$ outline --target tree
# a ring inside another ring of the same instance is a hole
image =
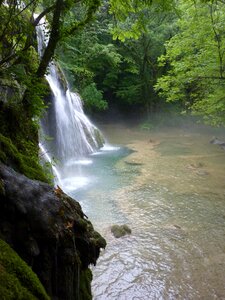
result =
[[[155,89],[169,101],[180,101],[183,105],[184,110],[193,112],[195,114],[203,116],[205,122],[215,125],[220,125],[225,124],[225,85],[225,34],[224,25],[225,19],[224,4],[220,1],[208,1],[204,3],[197,1],[194,2],[190,1],[181,1],[179,8],[181,12],[181,17],[178,22],[179,32],[167,42],[166,48],[168,52],[160,58],[160,65],[170,64],[170,69],[168,73],[160,78]]]
[[[150,10],[145,8],[142,12],[142,31],[135,32],[130,29],[133,21],[125,18],[122,36],[122,41],[118,38],[113,41],[114,20],[112,16],[108,14],[107,6],[103,6],[97,16],[96,21],[72,38],[67,38],[60,48],[58,52],[62,65],[68,72],[71,84],[84,96],[82,90],[90,90],[89,84],[92,88],[96,87],[98,91],[103,92],[104,99],[108,101],[110,105],[116,104],[127,109],[137,106],[139,111],[151,113],[155,111],[159,105],[159,98],[153,88],[157,78],[162,71],[157,64],[157,57],[161,55],[164,51],[164,42],[173,33],[174,13],[163,12],[161,6],[153,3]],[[97,104],[102,102],[95,101],[91,104]],[[124,31],[126,26],[129,31]],[[83,102],[87,102],[85,96]],[[92,93],[93,97],[96,93]]]
[[[146,13],[146,17],[145,30],[137,40],[132,39],[124,42],[121,46],[120,52],[124,59],[124,67],[120,77],[120,83],[118,87],[117,96],[124,101],[132,103],[138,103],[142,110],[146,113],[148,117],[160,107],[160,99],[154,90],[154,86],[158,77],[160,76],[162,71],[157,62],[158,57],[164,53],[165,49],[164,44],[167,39],[173,34],[175,21],[174,20],[176,17],[174,13],[158,11],[158,7],[153,5],[152,10],[147,12]]]

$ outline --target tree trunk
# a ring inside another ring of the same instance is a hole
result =
[[[42,58],[40,63],[36,74],[39,78],[44,76],[46,72],[48,65],[51,60],[53,56],[58,42],[60,38],[60,18],[63,11],[63,0],[57,0],[54,11],[52,25],[49,41]]]

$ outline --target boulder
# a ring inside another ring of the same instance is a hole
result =
[[[11,168],[0,163],[0,237],[7,242],[32,269],[37,275],[51,298],[64,300],[85,299],[81,296],[86,294],[85,298],[88,299],[87,294],[91,297],[90,290],[90,283],[91,277],[88,267],[91,263],[95,265],[100,253],[100,249],[105,247],[106,243],[99,233],[95,231],[91,223],[84,214],[79,203],[67,195],[59,188],[55,189],[46,183],[30,179],[25,176],[18,173]]]
[[[111,231],[115,238],[119,238],[128,234],[131,234],[131,229],[125,224],[123,225],[114,225],[111,227]]]

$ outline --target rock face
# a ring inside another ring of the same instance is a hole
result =
[[[90,288],[91,275],[88,266],[91,264],[95,264],[100,252],[100,248],[104,248],[106,244],[105,240],[94,230],[92,225],[86,218],[82,211],[80,204],[65,194],[60,188],[54,189],[45,183],[29,179],[10,168],[0,163],[0,237],[8,243],[19,255],[23,260],[29,264],[37,275],[52,299],[64,300],[85,299],[91,299]]]

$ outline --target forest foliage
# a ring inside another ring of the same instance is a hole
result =
[[[161,100],[156,93],[154,89],[157,79],[162,73],[164,68],[159,67],[157,60],[159,56],[163,54],[165,50],[164,43],[172,36],[176,26],[175,21],[177,17],[172,5],[173,1],[152,1],[151,6],[141,5],[141,1],[137,1],[137,9],[125,6],[124,2],[119,5],[116,1],[116,11],[112,13],[113,6],[108,8],[109,4],[107,0],[96,15],[96,19],[83,30],[73,37],[69,37],[62,42],[57,50],[58,58],[66,71],[73,88],[78,90],[83,97],[86,108],[90,111],[93,111],[110,108],[115,105],[121,110],[128,112],[134,109],[142,113],[147,112],[149,115],[161,109]]]
[[[197,116],[206,123],[216,126],[224,125],[225,96],[224,92],[225,48],[225,5],[223,1],[180,0],[178,1],[134,1],[138,7],[126,5],[130,2],[111,1],[112,7],[106,0],[96,15],[96,19],[74,36],[66,39],[61,43],[57,50],[58,58],[69,77],[72,88],[80,92],[83,98],[86,108],[89,112],[115,108],[127,115],[131,112],[138,117],[143,116],[150,118],[156,113],[164,111],[175,111],[182,114],[191,114]]]
[[[178,32],[170,39],[166,43],[166,53],[158,58],[160,66],[169,65],[169,70],[158,81],[155,87],[161,96],[165,97],[167,101],[182,103],[184,113],[190,111],[197,115],[201,115],[206,122],[215,126],[224,125],[225,121],[225,30],[225,4],[221,1],[209,1],[206,4],[199,1],[194,2],[190,1],[180,1],[179,7],[180,17],[177,21]]]

